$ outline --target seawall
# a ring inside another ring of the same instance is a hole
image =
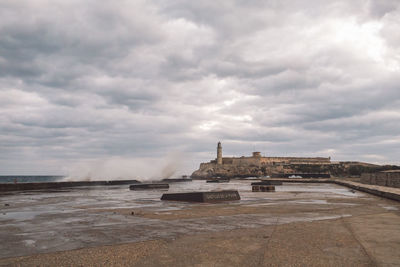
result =
[[[128,184],[141,183],[136,180],[112,180],[110,181],[86,181],[64,182],[52,182],[30,183],[18,183],[14,184],[6,183],[0,184],[0,192],[19,191],[33,190],[54,189],[66,188],[70,187],[89,186],[115,185],[124,185]]]

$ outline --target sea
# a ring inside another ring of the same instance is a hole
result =
[[[50,182],[58,182],[62,181],[65,177],[66,176],[62,176],[40,175],[41,176],[33,175],[10,175],[8,176],[4,175],[0,175],[0,183],[29,183]]]

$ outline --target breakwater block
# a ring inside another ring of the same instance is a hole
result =
[[[214,202],[229,201],[240,200],[240,196],[237,190],[227,190],[225,191],[221,191],[201,192],[175,193],[171,193],[163,194],[161,198],[161,200],[179,201],[192,202]]]
[[[282,182],[281,181],[267,180],[263,180],[260,182],[254,182],[250,184],[252,185],[282,185]]]
[[[162,179],[162,182],[170,183],[179,182],[192,182],[192,179],[190,178],[164,178],[166,179]]]
[[[163,183],[150,183],[146,184],[134,184],[129,186],[130,190],[146,190],[151,189],[167,189],[169,188],[169,184]]]
[[[230,182],[230,179],[211,179],[213,180],[208,180],[205,182],[210,183],[226,183]]]
[[[273,185],[252,185],[252,192],[275,192],[275,186]]]

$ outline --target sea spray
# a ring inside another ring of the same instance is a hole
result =
[[[89,160],[75,164],[66,169],[67,176],[63,181],[87,181],[110,180],[124,180],[135,179],[141,181],[145,181],[158,180],[164,178],[168,178],[176,174],[181,166],[182,153],[173,152],[162,158],[137,158],[113,157],[105,159],[101,159]]]

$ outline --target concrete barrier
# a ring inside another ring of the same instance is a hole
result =
[[[169,184],[165,183],[149,183],[145,184],[138,184],[130,185],[130,190],[144,190],[161,189],[167,189],[169,188]]]
[[[282,185],[282,182],[281,181],[269,180],[263,180],[260,182],[254,182],[250,184],[252,185]]]
[[[240,200],[240,196],[238,192],[239,191],[232,190],[222,191],[200,192],[178,193],[171,193],[163,194],[161,198],[161,200],[179,201],[190,202],[214,202],[229,201]]]
[[[182,182],[192,182],[192,179],[190,178],[167,178],[163,179],[160,181],[169,183]]]
[[[210,180],[207,180],[206,183],[229,183],[230,181],[230,179],[214,179]]]
[[[275,186],[273,185],[252,185],[252,192],[275,192]]]

